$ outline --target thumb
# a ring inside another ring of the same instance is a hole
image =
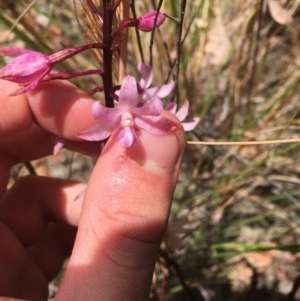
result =
[[[176,184],[185,143],[182,127],[179,125],[174,131],[165,136],[154,136],[144,131],[140,131],[139,140],[132,148],[125,148],[117,142],[117,133],[112,136],[103,151],[95,167],[87,188],[75,245],[63,282],[55,301],[70,300],[74,301],[91,300],[116,300],[131,301],[148,300],[152,276],[158,250],[168,219],[173,192]]]

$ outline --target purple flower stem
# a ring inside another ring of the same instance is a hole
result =
[[[89,95],[93,95],[98,92],[103,92],[104,90],[102,86],[98,86],[100,87],[96,87],[92,89],[89,93]]]
[[[153,30],[151,32],[150,43],[150,47],[149,45],[150,52],[149,56],[150,58],[149,65],[152,66],[153,55],[153,51],[154,37],[156,27],[155,27],[159,13],[163,3],[163,0],[160,0],[156,9],[156,14],[155,16]]]
[[[91,49],[96,48],[101,49],[105,48],[105,45],[102,43],[92,43],[84,45],[70,48],[64,50],[58,51],[50,55],[49,54],[49,58],[53,64],[60,62],[74,56],[75,55],[81,52]]]
[[[186,1],[187,0],[181,0],[180,7],[180,15],[178,21],[178,30],[177,34],[176,51],[175,71],[175,82],[178,83],[179,81],[180,65],[181,61],[182,49],[182,40],[183,24],[185,15]],[[176,103],[178,104],[179,100],[179,92],[177,87],[174,91],[177,95]]]
[[[115,39],[122,30],[129,27],[136,27],[137,25],[137,20],[135,19],[125,19],[127,20],[122,20],[119,25],[112,33],[112,40]]]
[[[93,2],[92,0],[86,0],[86,1],[88,5],[91,9],[94,14],[96,15],[98,19],[100,24],[102,25],[103,23],[103,18],[99,12],[97,8]]]
[[[103,70],[101,69],[92,69],[94,70],[90,70],[79,72],[68,72],[56,71],[51,73],[44,81],[56,79],[69,79],[77,77],[85,76],[95,74],[103,75]]]
[[[139,51],[141,57],[140,61],[143,63],[145,62],[143,48],[142,44],[139,30],[136,27],[135,29],[137,40]],[[131,0],[131,10],[133,15],[133,19],[137,19],[135,7],[135,0]]]

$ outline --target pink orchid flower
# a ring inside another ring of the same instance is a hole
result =
[[[152,83],[153,79],[153,72],[152,67],[148,65],[143,63],[139,63],[137,67],[138,70],[141,75],[141,78],[139,84],[139,90],[140,90],[143,97],[143,101],[147,101],[153,98],[157,97],[161,99],[169,95],[173,90],[175,86],[175,82],[173,81],[167,84],[161,86],[155,87],[150,87]]]
[[[178,118],[182,125],[185,131],[191,131],[195,129],[198,125],[200,121],[200,118],[196,117],[191,121],[189,122],[184,122],[184,121],[188,114],[189,108],[189,102],[190,101],[186,100],[180,109],[176,112],[177,108],[177,104],[175,102],[171,102],[167,104],[165,108],[166,110],[171,112],[172,113]]]
[[[94,118],[99,120],[99,124],[81,133],[78,137],[91,141],[101,141],[109,137],[115,129],[119,129],[118,140],[124,147],[131,147],[136,143],[139,133],[139,129],[143,129],[155,135],[162,135],[171,131],[176,124],[172,121],[166,118],[161,116],[163,109],[162,101],[157,97],[151,99],[141,104],[141,97],[138,92],[138,88],[136,80],[133,76],[127,75],[123,79],[119,93],[119,100],[116,108],[109,108],[104,106],[99,102],[94,102],[92,110],[92,114]]]
[[[160,13],[159,12],[156,20],[155,20],[157,12],[156,10],[149,12],[142,16],[137,19],[137,28],[142,31],[147,32],[152,31],[154,27],[158,27],[164,22],[165,18],[164,14]],[[154,23],[155,21],[155,25]]]

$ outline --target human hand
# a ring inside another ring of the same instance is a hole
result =
[[[77,300],[147,300],[157,253],[167,223],[173,191],[176,183],[185,142],[183,132],[180,126],[173,132],[164,136],[154,136],[141,131],[141,143],[125,150],[116,140],[115,134],[111,137],[98,160],[87,185],[65,180],[33,176],[22,178],[6,193],[6,188],[10,168],[16,163],[39,158],[51,154],[53,147],[53,134],[66,139],[66,147],[92,155],[98,155],[99,143],[78,142],[74,141],[77,134],[96,123],[91,116],[92,99],[71,85],[64,82],[53,82],[42,85],[32,93],[15,97],[8,97],[9,93],[15,90],[15,85],[0,80],[0,162],[0,266],[0,294],[7,297],[0,297],[1,301],[15,300],[9,297],[32,300],[46,300],[48,282],[59,272],[63,260],[73,251],[61,286],[54,301]],[[85,198],[74,199],[86,188]],[[169,118],[175,118],[170,113]]]

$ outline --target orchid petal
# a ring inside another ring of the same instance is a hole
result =
[[[170,102],[165,106],[165,110],[166,110],[170,112],[175,115],[176,113],[177,108],[177,104],[174,102]]]
[[[176,113],[177,104],[173,102],[168,103],[165,107],[165,109],[174,114],[181,122],[184,129],[184,131],[191,131],[195,129],[198,125],[200,121],[200,118],[194,118],[193,121],[189,122],[183,122],[183,121],[186,117],[188,113],[189,107],[189,102],[190,101],[186,100],[180,109]]]
[[[57,136],[56,135],[54,144],[53,153],[55,155],[57,155],[63,147],[66,141],[65,139]]]
[[[200,118],[197,118],[197,117],[192,120],[194,121],[188,122],[182,122],[182,125],[184,129],[184,131],[191,131],[195,129],[198,125],[200,121]]]
[[[175,86],[175,82],[171,82],[162,86],[157,87],[153,87],[146,90],[145,93],[147,97],[151,98],[154,96],[156,96],[160,98],[163,98],[169,95],[173,90]]]
[[[117,108],[109,108],[102,106],[99,102],[95,102],[92,107],[93,113],[97,116],[94,118],[99,120],[99,124],[86,130],[79,134],[79,137],[91,141],[98,141],[103,140],[109,137],[113,131],[117,128],[120,123],[121,119],[121,110]],[[101,111],[101,106],[103,107]]]
[[[186,100],[179,110],[178,110],[176,114],[175,114],[177,118],[181,121],[182,121],[187,117],[189,109],[189,102]]]
[[[139,102],[139,97],[138,93],[136,79],[132,76],[128,75],[123,78],[123,79],[119,94],[119,107],[122,108],[131,108],[136,106]]]
[[[41,76],[35,80],[30,83],[30,84],[16,90],[10,94],[8,95],[13,96],[19,95],[33,90],[34,90],[42,80],[44,75]]]
[[[137,126],[149,132],[150,133],[157,135],[161,135],[166,134],[172,130],[173,128],[177,126],[177,124],[173,121],[167,118],[159,116],[140,116],[135,118],[135,122]]]
[[[90,141],[100,141],[105,139],[109,137],[112,133],[114,129],[114,127],[107,128],[103,128],[102,124],[98,124],[82,132],[77,136],[80,138]]]
[[[140,86],[143,90],[148,88],[151,84],[153,79],[153,72],[151,66],[148,65],[143,63],[139,63],[137,67],[138,71],[140,72],[142,76],[139,83]]]
[[[23,48],[17,47],[1,47],[0,50],[0,55],[7,56],[13,56],[11,57],[19,56],[25,54],[37,55],[41,55],[41,53],[31,50]]]
[[[93,103],[92,108],[92,116],[96,119],[101,119],[104,112],[107,108],[98,101],[97,101]]]
[[[133,108],[131,111],[137,116],[144,115],[159,116],[161,113],[163,109],[163,105],[161,100],[157,98],[146,102],[142,107]]]
[[[106,107],[99,102],[100,101],[95,101],[92,106],[92,116],[96,119],[98,119],[102,121],[103,122],[114,122],[114,120],[119,119],[121,115],[122,111],[118,108],[110,108]]]

